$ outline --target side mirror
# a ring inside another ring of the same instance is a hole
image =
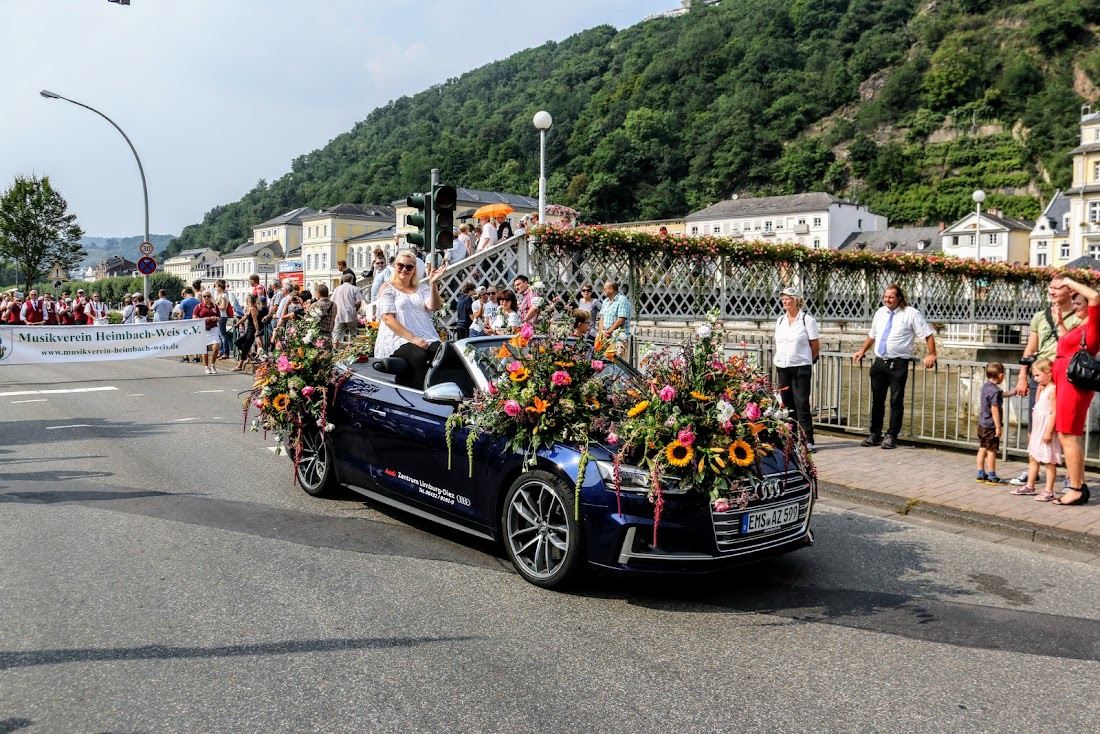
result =
[[[450,382],[429,386],[424,391],[424,399],[428,402],[438,404],[457,406],[465,399],[461,389],[456,383]]]

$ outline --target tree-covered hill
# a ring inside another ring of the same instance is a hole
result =
[[[203,245],[226,251],[247,238],[251,226],[295,206],[325,207],[341,202],[384,203],[424,187],[431,167],[441,168],[444,181],[472,188],[525,193],[537,192],[538,138],[530,119],[539,108],[552,112],[555,123],[548,135],[549,198],[580,210],[586,222],[678,217],[735,193],[760,195],[821,190],[856,197],[897,224],[952,220],[971,208],[970,193],[979,186],[991,193],[987,203],[1014,216],[1035,217],[1041,198],[1070,183],[1069,149],[1075,146],[1080,105],[1100,95],[1100,50],[1096,45],[1099,0],[725,0],[678,17],[648,21],[620,31],[605,26],[519,53],[380,108],[320,150],[295,158],[288,173],[270,184],[262,180],[238,202],[214,208],[170,245],[169,252]]]

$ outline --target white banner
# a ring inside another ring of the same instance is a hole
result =
[[[0,326],[0,365],[13,365],[120,360],[201,354],[205,352],[209,341],[203,319],[195,320],[88,326]]]

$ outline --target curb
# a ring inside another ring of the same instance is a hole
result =
[[[1008,519],[973,511],[963,510],[921,500],[907,499],[896,495],[819,480],[819,492],[823,498],[848,500],[862,504],[890,509],[899,515],[930,518],[981,529],[1028,541],[1065,548],[1100,556],[1100,537],[1060,529],[1019,520]]]

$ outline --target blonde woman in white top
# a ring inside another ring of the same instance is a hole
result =
[[[820,348],[820,331],[817,321],[802,310],[802,294],[797,288],[789,287],[782,291],[781,300],[784,312],[777,320],[775,334],[775,363],[777,374],[777,384],[784,407],[788,409],[805,434],[809,450],[814,450],[813,420],[810,410],[810,392],[812,380],[812,366],[816,361]]]

